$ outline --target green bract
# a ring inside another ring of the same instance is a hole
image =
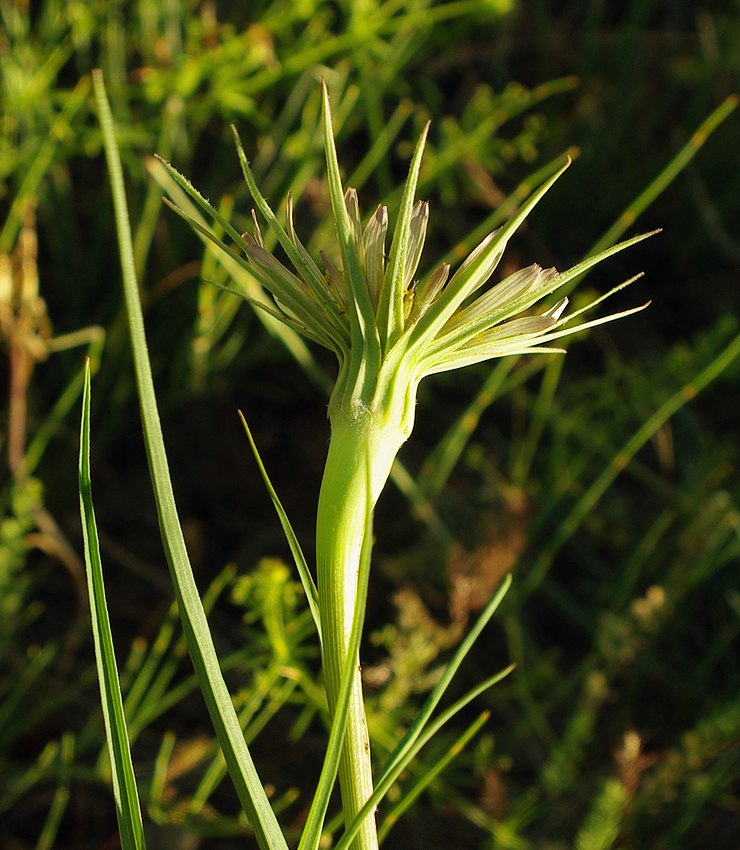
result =
[[[387,390],[392,383],[389,376],[377,383],[386,363],[405,372],[411,384],[405,390],[413,395],[420,380],[427,375],[507,355],[564,351],[546,344],[577,332],[642,310],[647,304],[584,322],[573,321],[635,278],[576,312],[567,313],[568,298],[563,297],[533,316],[534,307],[602,260],[653,234],[642,234],[604,250],[563,273],[533,265],[487,287],[511,236],[570,164],[570,160],[534,192],[507,224],[485,237],[448,281],[451,266],[443,264],[419,280],[416,276],[428,227],[429,203],[414,198],[427,132],[427,124],[416,146],[389,252],[387,256],[388,210],[381,204],[363,227],[356,189],[343,190],[332,131],[327,87],[322,82],[324,138],[330,194],[342,268],[338,268],[327,253],[320,251],[320,266],[297,237],[292,196],[288,198],[286,225],[281,224],[256,185],[239,137],[234,133],[244,177],[257,208],[278,238],[294,269],[287,268],[266,249],[257,217],[253,211],[254,233],[237,234],[231,226],[225,227],[245,256],[239,258],[273,298],[268,302],[254,302],[293,329],[335,353],[341,366],[332,405],[349,401],[373,408],[379,389]],[[177,180],[194,196],[195,189],[170,168]],[[216,212],[199,195],[195,198],[212,214]],[[233,255],[233,250],[221,242],[221,247]]]
[[[540,352],[548,342],[643,309],[645,305],[575,325],[572,320],[598,301],[575,313],[566,314],[567,298],[562,298],[538,315],[528,315],[531,308],[600,261],[652,234],[643,234],[608,249],[563,273],[534,265],[513,274],[489,288],[484,288],[493,274],[513,233],[568,166],[569,160],[533,194],[509,223],[488,235],[448,281],[450,267],[446,263],[419,280],[415,276],[422,254],[429,215],[429,203],[414,198],[428,127],[422,133],[413,158],[387,260],[388,210],[381,204],[363,228],[356,191],[352,187],[343,192],[332,131],[328,94],[323,84],[323,125],[330,192],[343,269],[338,269],[327,254],[319,252],[323,269],[314,261],[295,233],[292,197],[288,200],[287,227],[282,227],[255,185],[240,140],[236,135],[237,148],[245,178],[258,207],[276,233],[295,270],[288,270],[265,249],[256,215],[254,235],[242,234],[242,246],[254,275],[274,298],[271,312],[300,333],[335,352],[341,366],[338,386],[357,400],[369,402],[370,364],[379,367],[384,362],[405,360],[414,386],[426,375],[506,355]],[[359,362],[355,351],[362,349],[363,369],[352,368]]]

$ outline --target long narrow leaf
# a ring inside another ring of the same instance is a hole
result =
[[[301,250],[298,241],[294,242],[289,232],[282,226],[257,186],[251,171],[247,157],[236,129],[232,127],[237,153],[244,178],[251,195],[259,210],[270,225],[291,262],[308,286],[317,302],[324,304],[327,310],[327,318],[336,332],[341,335],[344,333],[344,324],[333,300],[329,297],[320,271],[305,250]]]
[[[401,774],[423,748],[451,719],[484,692],[499,682],[515,669],[515,665],[512,664],[477,685],[442,713],[426,727],[422,734],[415,738],[413,743],[403,751],[403,755],[394,761],[391,769],[387,769],[377,781],[372,795],[366,802],[337,844],[334,850],[346,850],[357,833],[363,820],[369,812],[375,809]]]
[[[499,606],[511,585],[511,576],[507,575],[494,595],[458,648],[440,680],[426,701],[416,720],[399,743],[376,781],[374,793],[362,808],[353,822],[336,845],[336,850],[346,850],[357,832],[364,817],[378,805],[400,774],[432,736],[456,713],[481,693],[513,671],[513,664],[478,685],[441,714],[436,720],[430,723],[431,716],[470,649]]]
[[[637,219],[668,187],[678,175],[682,172],[715,130],[740,104],[740,97],[736,94],[731,94],[708,116],[692,134],[688,142],[673,158],[655,178],[629,205],[618,217],[612,226],[608,229],[591,249],[589,253],[595,253],[614,243]]]
[[[569,166],[571,160],[566,160],[565,164],[540,186],[502,227],[485,238],[457,271],[440,296],[419,321],[413,332],[413,344],[422,348],[427,341],[435,338],[440,330],[468,296],[486,282],[513,234]]]
[[[740,354],[740,335],[736,335],[728,343],[704,369],[668,399],[650,416],[642,424],[620,448],[610,462],[571,508],[569,512],[527,573],[520,590],[520,598],[526,598],[539,586],[553,562],[555,555],[563,544],[574,534],[586,517],[590,516],[604,494],[646,442],[679,410],[689,403],[727,369]]]
[[[84,378],[79,463],[79,492],[89,598],[97,668],[106,735],[112,770],[113,791],[123,850],[141,850],[145,847],[143,827],[135,778],[131,756],[105,593],[97,531],[92,499],[90,469],[90,376],[89,359],[87,359]]]
[[[257,316],[270,334],[279,340],[301,367],[309,378],[328,393],[327,377],[302,336],[286,323],[286,316],[269,315],[264,309],[258,309]],[[250,270],[223,251],[211,249],[211,240],[196,231],[206,247],[239,287],[238,293],[241,298],[251,299],[251,303],[262,302],[266,297],[265,292]],[[183,211],[202,226],[206,226],[206,220],[202,217],[195,204],[161,161],[152,158],[148,164],[148,171],[179,209]]]
[[[378,316],[378,325],[383,335],[383,344],[388,347],[403,330],[404,318],[404,291],[402,283],[408,258],[407,253],[410,240],[412,213],[423,153],[430,124],[426,122],[414,153],[406,182],[404,188],[387,267],[380,296]]]
[[[421,794],[431,783],[462,751],[473,737],[479,732],[490,716],[490,712],[485,711],[480,714],[445,752],[441,758],[405,793],[402,798],[387,815],[378,831],[379,841],[383,842],[389,832],[402,816],[413,804]]]
[[[218,248],[260,282],[264,289],[281,300],[297,318],[304,334],[309,331],[312,338],[328,349],[335,351],[342,350],[331,337],[317,333],[323,322],[321,310],[317,303],[306,295],[299,286],[280,285],[281,281],[277,276],[269,276],[260,266],[252,265],[213,233],[209,228],[201,224],[172,202],[165,198],[165,203],[199,234]],[[288,325],[294,327],[296,323],[289,320]],[[277,313],[273,311],[272,316],[279,317]]]
[[[318,592],[296,534],[274,488],[265,468],[253,437],[243,414],[239,410],[239,415],[251,449],[264,483],[277,513],[307,597],[310,610],[320,638],[321,636],[321,626],[318,599]]]
[[[448,687],[457,671],[476,640],[499,606],[510,587],[512,580],[511,576],[507,575],[490,601],[457,649],[440,680],[433,690],[416,719],[390,758],[384,769],[378,782],[379,785],[385,774],[393,770],[395,763],[403,757],[405,753],[422,733],[432,714]]]
[[[189,560],[175,502],[161,427],[144,329],[143,316],[135,272],[131,234],[120,157],[116,143],[114,126],[101,71],[96,70],[93,77],[96,100],[102,129],[113,197],[125,296],[146,447],[164,547],[174,586],[180,615],[191,659],[235,788],[262,850],[287,850],[287,845],[251,757],[219,665],[218,658]]]
[[[364,356],[379,356],[377,335],[374,312],[363,274],[353,234],[353,229],[344,194],[332,128],[332,119],[326,82],[322,78],[322,119],[329,191],[344,268],[344,275],[351,295],[349,307],[350,324],[354,334],[359,332],[367,349],[363,352]]]

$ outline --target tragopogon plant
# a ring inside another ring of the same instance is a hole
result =
[[[546,299],[604,259],[645,238],[648,233],[620,243],[563,272],[532,265],[492,285],[488,284],[511,236],[567,167],[569,162],[533,193],[509,222],[486,237],[452,275],[446,263],[419,280],[416,275],[423,248],[430,204],[414,199],[428,126],[416,146],[389,249],[386,255],[389,218],[386,206],[379,206],[363,226],[355,189],[343,190],[334,142],[327,86],[322,84],[323,126],[329,189],[339,248],[337,256],[321,252],[319,261],[312,257],[296,235],[292,199],[288,200],[287,223],[281,224],[256,185],[239,138],[234,134],[243,173],[258,212],[273,230],[293,268],[289,269],[265,249],[256,213],[252,233],[238,234],[171,166],[169,171],[201,208],[215,219],[237,246],[218,239],[178,208],[178,212],[241,264],[260,282],[267,295],[256,304],[291,328],[335,353],[340,367],[329,405],[331,440],[318,505],[316,566],[323,663],[329,707],[335,710],[348,651],[358,591],[358,576],[369,516],[389,476],[396,454],[412,432],[418,384],[425,376],[504,356],[564,351],[547,345],[568,335],[634,313],[647,305],[585,321],[579,318],[626,283],[577,311],[567,313],[568,297]],[[356,658],[340,771],[340,784],[346,825],[350,826],[374,790],[360,676]],[[373,813],[363,819],[353,846],[365,850],[378,847]]]

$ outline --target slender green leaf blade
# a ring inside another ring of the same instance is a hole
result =
[[[86,362],[83,393],[79,464],[79,493],[87,578],[96,660],[108,749],[112,768],[113,789],[123,850],[141,850],[145,847],[143,827],[136,783],[131,756],[106,599],[96,524],[91,491],[90,460],[90,373],[89,358]]]
[[[173,582],[184,632],[192,662],[235,788],[262,850],[287,850],[287,845],[253,762],[221,671],[218,658],[190,563],[177,511],[159,417],[144,328],[143,315],[134,265],[132,241],[120,157],[116,142],[113,120],[105,89],[102,72],[94,71],[93,81],[112,189],[125,296],[146,447],[164,547]]]
[[[490,712],[484,711],[468,727],[446,751],[442,757],[414,783],[413,787],[406,791],[401,799],[386,816],[378,831],[379,841],[384,841],[388,833],[403,815],[409,809],[424,790],[463,750],[474,736],[479,732],[490,716]]]
[[[486,237],[472,253],[453,276],[440,296],[420,319],[411,332],[410,345],[423,348],[424,344],[435,337],[443,326],[468,296],[486,282],[511,237],[549,190],[563,174],[570,164],[569,158],[563,166],[541,185],[503,226]]]
[[[400,774],[432,736],[453,716],[481,693],[506,676],[515,668],[511,665],[478,685],[442,713],[437,719],[430,723],[431,716],[457,671],[478,637],[497,609],[511,586],[512,578],[508,574],[456,651],[439,682],[427,699],[416,720],[396,747],[375,783],[375,790],[336,845],[336,850],[346,850],[357,833],[364,818],[378,805]]]
[[[686,167],[714,131],[740,104],[740,97],[736,94],[731,94],[706,118],[694,132],[687,143],[643,191],[635,198],[591,249],[590,253],[595,253],[614,243],[663,192]]]
[[[349,312],[352,336],[359,335],[357,342],[362,342],[364,358],[379,358],[379,344],[373,308],[365,281],[353,235],[353,229],[344,196],[339,166],[332,128],[332,122],[328,91],[325,81],[322,80],[322,120],[327,169],[327,177],[333,213],[344,266],[344,274],[350,294]],[[350,348],[351,354],[359,346],[355,345]]]
[[[395,764],[413,744],[416,739],[420,736],[460,666],[485,626],[490,620],[510,588],[512,579],[508,574],[501,583],[498,589],[464,639],[459,646],[440,679],[425,703],[416,720],[391,756],[381,775],[381,779],[388,772],[392,770]]]
[[[403,280],[410,238],[412,213],[423,153],[430,124],[427,122],[417,143],[404,189],[380,297],[378,316],[378,325],[384,337],[382,342],[387,346],[402,332],[404,323],[403,308],[404,293]]]
[[[481,694],[499,682],[513,671],[516,666],[512,664],[477,685],[442,713],[424,729],[422,734],[414,738],[413,742],[402,751],[376,782],[374,791],[336,845],[335,850],[346,850],[357,833],[364,818],[376,808],[402,773],[414,759],[424,746],[457,714]]]
[[[263,481],[277,513],[307,597],[309,607],[318,632],[321,637],[321,626],[318,599],[318,592],[296,534],[282,505],[269,477],[243,413],[239,410],[239,416]]]

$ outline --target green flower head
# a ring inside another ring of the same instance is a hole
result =
[[[413,406],[417,386],[422,377],[503,356],[564,350],[548,344],[576,332],[634,313],[645,305],[582,322],[581,315],[637,278],[633,278],[579,310],[568,312],[568,297],[557,297],[557,292],[603,259],[651,235],[643,234],[609,248],[564,272],[533,265],[516,272],[491,286],[489,282],[513,233],[569,165],[570,159],[531,195],[505,225],[486,236],[454,273],[446,262],[419,279],[417,275],[430,215],[428,202],[414,199],[429,124],[424,128],[414,153],[388,251],[389,219],[387,208],[381,204],[363,225],[356,190],[343,190],[332,129],[330,107],[326,85],[322,80],[323,132],[331,203],[339,245],[340,269],[323,250],[315,260],[296,235],[293,199],[288,197],[286,223],[282,225],[257,187],[237,133],[233,131],[244,176],[257,209],[277,237],[293,268],[288,268],[266,249],[255,212],[253,233],[238,234],[228,224],[226,228],[243,253],[239,258],[272,298],[257,304],[294,330],[336,353],[341,368],[331,405],[358,404],[373,410],[398,383],[404,384],[405,406]]]

